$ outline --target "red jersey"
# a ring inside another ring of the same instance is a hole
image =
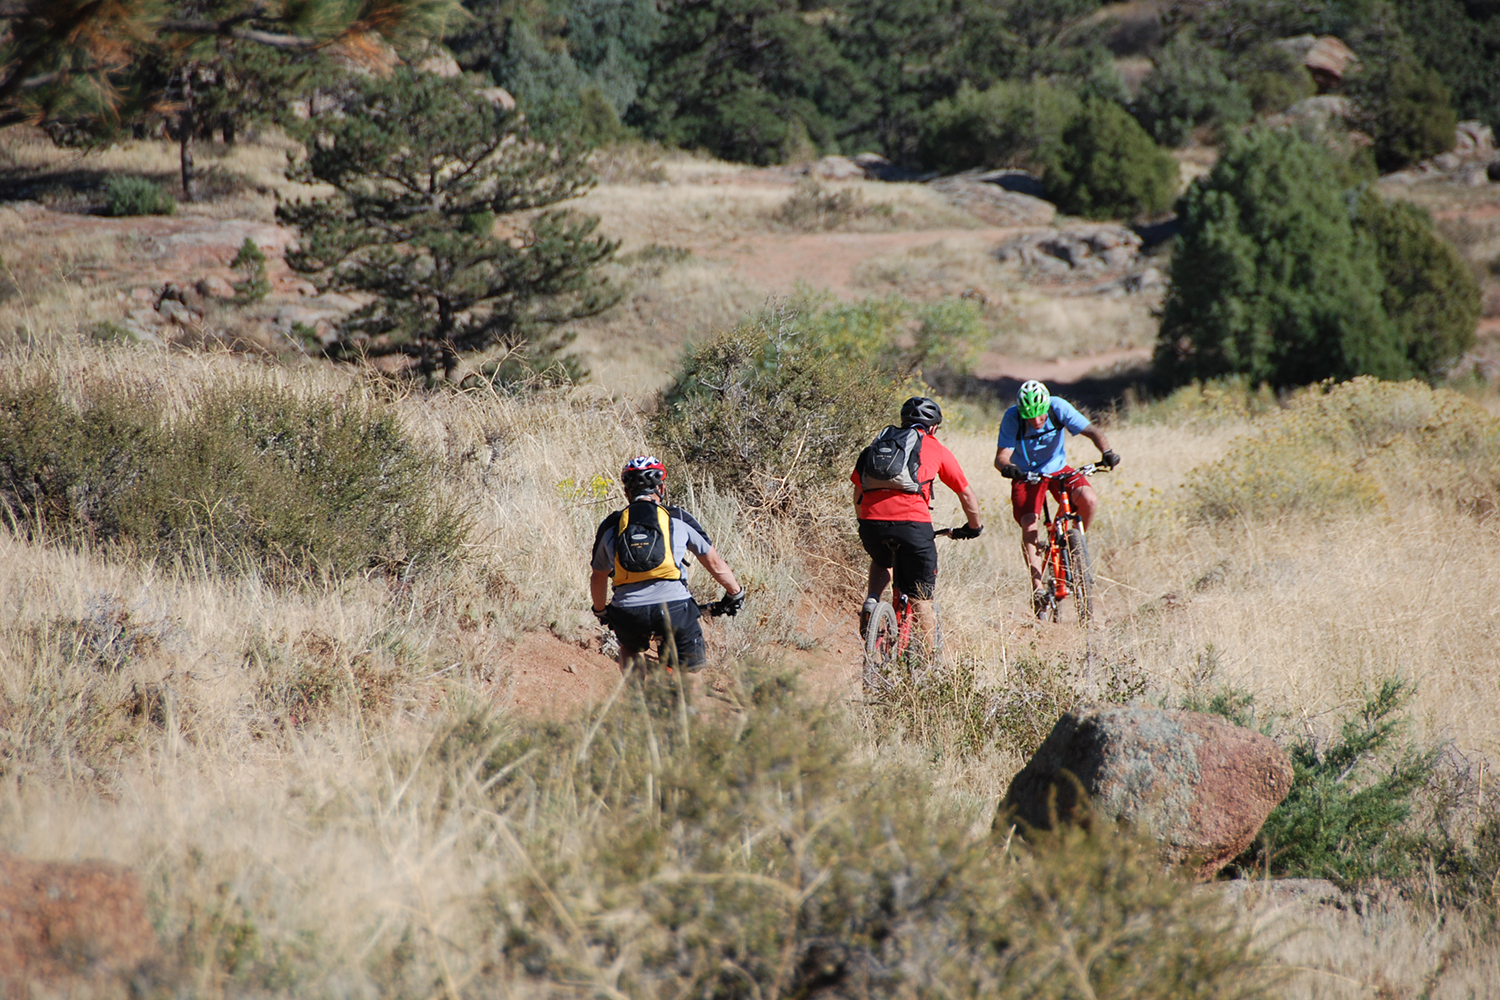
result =
[[[964,472],[950,450],[928,432],[924,432],[917,478],[923,485],[922,493],[907,493],[897,490],[873,490],[860,496],[857,517],[862,520],[932,522],[930,503],[933,491],[933,481],[940,480],[957,494],[969,486]],[[862,482],[857,465],[850,478],[857,487]]]

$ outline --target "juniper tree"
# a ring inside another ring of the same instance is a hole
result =
[[[461,355],[503,346],[514,365],[537,369],[557,361],[566,339],[553,333],[560,323],[600,313],[619,298],[595,270],[612,256],[618,245],[596,233],[598,219],[549,208],[585,192],[594,183],[581,151],[533,140],[520,114],[495,105],[462,81],[400,70],[387,79],[365,81],[338,112],[316,116],[299,129],[308,153],[289,172],[294,181],[329,184],[337,191],[331,198],[281,204],[277,218],[299,231],[298,246],[287,254],[288,263],[326,289],[367,293],[375,297],[349,317],[325,352],[331,357],[405,355],[424,373],[453,377]]]

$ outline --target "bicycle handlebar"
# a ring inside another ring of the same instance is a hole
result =
[[[1074,475],[1090,476],[1096,473],[1110,472],[1112,467],[1095,463],[1089,463],[1067,473],[1062,472],[1046,474],[1036,474],[1039,482],[1062,481]]]

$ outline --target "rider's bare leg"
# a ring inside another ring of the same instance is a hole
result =
[[[1087,531],[1097,510],[1099,502],[1096,493],[1090,485],[1083,483],[1071,489],[1071,498],[1073,506],[1080,516],[1083,527]]]
[[[1019,519],[1023,556],[1030,572],[1033,592],[1041,587],[1043,570],[1042,557],[1038,547],[1039,539],[1040,516],[1032,514]]]
[[[886,588],[890,585],[892,578],[892,569],[880,567],[872,560],[869,567],[867,596],[879,600],[883,595]]]

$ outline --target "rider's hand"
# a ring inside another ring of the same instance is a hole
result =
[[[1119,455],[1114,450],[1107,450],[1102,453],[1101,460],[1102,464],[1109,469],[1113,469],[1118,466],[1121,460]]]
[[[738,593],[731,595],[726,592],[717,603],[720,614],[732,617],[736,615],[743,606],[746,599],[746,589],[742,586]]]
[[[973,527],[966,525],[953,528],[950,532],[950,538],[957,540],[965,540],[979,537],[983,530],[983,526]]]
[[[604,609],[592,609],[592,612],[599,624],[606,627],[610,627],[609,614],[609,609],[607,605]]]
[[[1024,481],[1026,474],[1021,471],[1018,466],[1011,464],[1007,464],[1000,467],[1000,472],[1002,477],[1013,480]]]

